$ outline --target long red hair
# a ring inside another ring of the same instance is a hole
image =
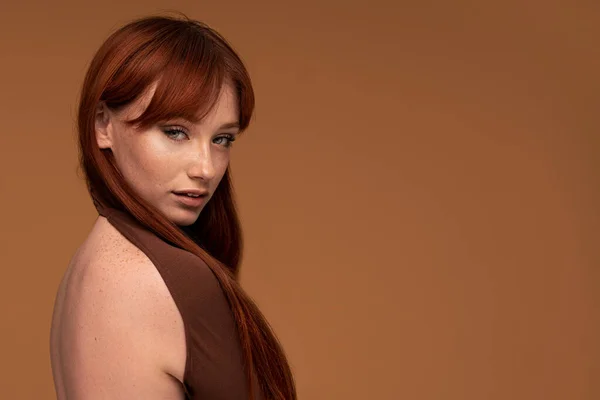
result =
[[[95,110],[100,101],[104,101],[109,108],[118,109],[132,102],[153,82],[158,82],[153,98],[143,114],[130,122],[143,129],[164,120],[180,117],[196,122],[208,113],[215,103],[225,80],[231,82],[236,90],[239,109],[239,123],[242,132],[248,127],[254,108],[254,94],[249,75],[239,56],[221,35],[204,23],[185,17],[152,16],[134,20],[112,33],[95,54],[87,72],[82,88],[78,112],[78,125],[80,160],[89,192],[96,207],[111,207],[128,212],[146,227],[165,240],[196,255],[208,265],[220,283],[232,310],[243,351],[250,399],[252,395],[255,375],[264,399],[296,400],[295,385],[291,371],[281,346],[268,323],[256,305],[237,282],[238,272],[242,249],[242,236],[231,184],[229,168],[196,222],[183,230],[169,220],[157,209],[137,196],[118,171],[111,149],[99,149],[95,137]]]

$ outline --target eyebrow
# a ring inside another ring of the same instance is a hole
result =
[[[222,124],[218,129],[238,128],[240,128],[240,125],[238,121],[232,121]],[[188,119],[184,117],[176,117],[172,119],[175,121],[179,120],[193,125],[194,123]]]
[[[220,129],[235,128],[239,128],[240,126],[238,122],[236,121],[232,121],[234,122],[229,122],[222,125],[221,125]]]

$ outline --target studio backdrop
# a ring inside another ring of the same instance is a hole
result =
[[[78,169],[75,124],[78,95],[86,68],[98,46],[116,29],[134,18],[177,10],[209,24],[229,40],[248,66],[255,88],[257,105],[251,125],[231,150],[231,167],[245,241],[240,282],[265,313],[282,343],[294,371],[300,399],[457,400],[600,399],[599,325],[600,129],[598,114],[600,103],[600,7],[597,2],[497,1],[269,1],[110,1],[4,2],[0,9],[0,208],[2,215],[0,230],[0,399],[55,399],[49,357],[49,331],[55,292],[71,257],[98,217]]]

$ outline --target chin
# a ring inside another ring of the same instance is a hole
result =
[[[175,224],[179,226],[188,226],[194,224],[199,217],[200,211],[195,212],[187,210],[178,210],[180,211],[171,216],[170,220]]]

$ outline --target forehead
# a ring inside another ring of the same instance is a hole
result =
[[[239,112],[236,95],[232,85],[227,83],[222,86],[217,100],[213,108],[205,118],[206,123],[219,123],[233,121],[237,121]]]
[[[239,111],[237,101],[237,97],[233,85],[229,82],[225,82],[222,86],[217,100],[210,112],[196,125],[201,125],[217,123],[237,121]],[[158,82],[154,82],[135,100],[122,109],[117,112],[119,119],[130,120],[137,118],[146,110],[152,99],[157,88]],[[176,119],[183,120],[181,117]],[[199,110],[201,109],[199,104]]]

